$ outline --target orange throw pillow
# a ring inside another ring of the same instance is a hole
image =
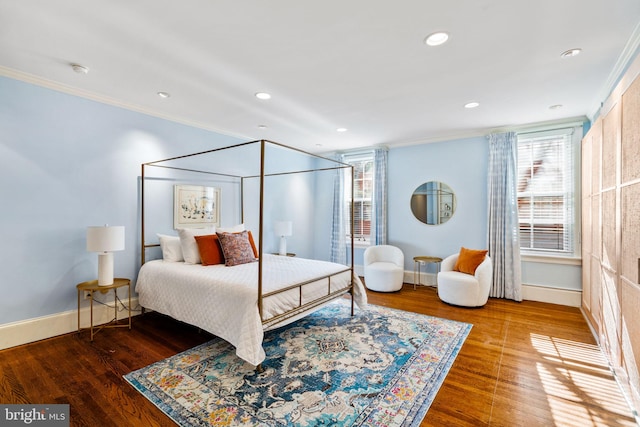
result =
[[[202,265],[206,266],[209,265],[224,264],[225,261],[221,246],[217,234],[210,235],[194,236],[199,250]]]
[[[204,266],[210,265],[225,264],[225,257],[217,234],[212,235],[194,236],[199,250],[201,261]],[[258,258],[258,253],[251,231],[248,231],[248,239],[254,254],[255,258]]]
[[[484,260],[488,252],[487,250],[477,250],[469,249],[462,247],[461,248],[458,259],[454,267],[454,271],[458,271],[472,275],[474,275],[477,268]]]
[[[253,251],[255,258],[258,258],[258,251],[255,244],[251,231],[248,231],[248,239]]]

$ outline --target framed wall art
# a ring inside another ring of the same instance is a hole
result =
[[[174,228],[201,228],[214,225],[219,227],[220,223],[220,188],[190,185],[174,185]]]

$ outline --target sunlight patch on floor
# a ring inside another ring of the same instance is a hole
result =
[[[545,362],[537,362],[537,372],[544,389],[556,426],[609,426],[613,425],[626,426],[637,426],[627,403],[622,396],[622,393],[608,366],[607,361],[597,346],[538,334],[531,334],[531,342],[534,349],[543,356]],[[595,413],[604,411],[610,413],[612,418],[604,420]]]

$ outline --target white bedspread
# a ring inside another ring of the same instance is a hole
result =
[[[229,267],[222,265],[206,266],[156,260],[144,264],[139,272],[136,288],[141,306],[154,310],[203,329],[233,344],[239,357],[254,365],[260,364],[266,357],[262,347],[263,327],[257,303],[258,262]],[[346,267],[340,264],[294,257],[263,255],[263,294],[295,284],[340,271]],[[327,293],[327,286],[333,292],[349,286],[352,272],[348,271],[331,278],[319,280],[303,286],[303,304]],[[297,306],[299,302],[299,292],[297,288],[263,300],[263,317],[267,319]],[[360,279],[355,275],[354,298],[360,309],[367,307],[366,293]]]

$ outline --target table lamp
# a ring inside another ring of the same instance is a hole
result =
[[[91,226],[87,228],[87,232],[86,241],[87,251],[98,253],[98,285],[103,286],[114,284],[114,270],[113,251],[120,251],[125,249],[125,233],[124,226]]]
[[[287,256],[286,243],[286,237],[292,235],[292,221],[276,221],[274,225],[274,230],[276,235],[280,236],[279,255],[283,256]]]

